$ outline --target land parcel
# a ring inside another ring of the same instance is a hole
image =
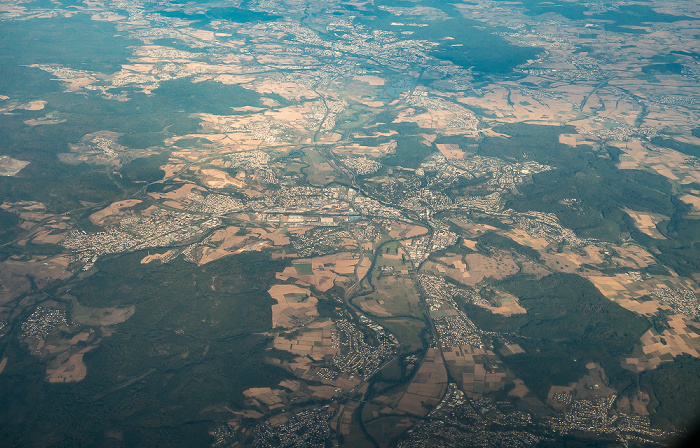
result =
[[[291,266],[285,268],[283,272],[277,274],[278,279],[284,281],[290,278],[296,278],[304,284],[312,285],[320,291],[326,291],[334,286],[336,282],[343,283],[355,278],[362,278],[366,274],[371,262],[367,257],[361,260],[355,254],[347,253],[340,253],[308,259],[295,260]]]

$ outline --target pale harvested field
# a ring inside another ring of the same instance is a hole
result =
[[[53,215],[48,213],[36,212],[24,211],[26,212],[22,212],[18,213],[22,219],[29,221],[33,221],[37,222],[42,220],[48,218],[52,217]]]
[[[199,266],[227,256],[247,251],[258,251],[266,247],[277,245],[284,245],[289,243],[288,237],[282,233],[282,229],[276,229],[270,232],[262,228],[257,228],[251,229],[249,234],[243,235],[236,234],[240,228],[236,226],[230,226],[226,228],[218,230],[212,234],[209,242],[217,245],[216,247],[202,246],[197,248],[195,257]]]
[[[449,160],[462,159],[464,158],[464,153],[457,144],[436,144],[437,148],[445,158]]]
[[[500,361],[492,351],[484,349],[472,347],[468,345],[463,345],[443,349],[443,354],[448,368],[452,376],[460,387],[467,395],[472,397],[481,395],[488,392],[497,390],[503,387],[506,383],[506,378],[507,374]],[[485,368],[486,363],[498,366],[497,371],[488,372]]]
[[[232,254],[237,249],[238,249],[251,239],[251,235],[235,235],[240,229],[240,227],[230,226],[224,229],[220,229],[213,233],[208,241],[217,244],[217,248],[203,247],[203,251],[197,264],[202,265],[214,261]]]
[[[391,229],[389,232],[389,236],[392,238],[401,240],[415,237],[423,235],[429,231],[425,227],[412,225],[410,224],[398,222],[391,222]]]
[[[571,111],[571,102],[550,98],[539,98],[535,99],[530,96],[518,94],[518,102],[512,106],[508,104],[508,97],[509,91],[503,86],[496,86],[480,97],[466,97],[456,98],[462,103],[487,109],[500,121],[515,122],[527,121],[559,123],[564,120],[569,121],[577,115]],[[521,106],[522,101],[530,102],[530,106]],[[568,112],[565,114],[556,114],[557,111]],[[536,77],[531,77],[533,81],[537,81]],[[579,95],[581,99],[584,95]]]
[[[464,239],[462,239],[463,245],[468,248],[472,250],[476,250],[476,245],[477,247],[478,242],[474,240]]]
[[[9,358],[5,357],[0,361],[0,373],[1,375],[7,365],[8,359]]]
[[[281,391],[278,389],[272,389],[268,387],[261,387],[259,388],[251,388],[244,391],[243,394],[248,398],[263,404],[270,409],[280,408],[284,405],[280,396]]]
[[[700,357],[700,333],[692,321],[682,314],[669,315],[668,323],[671,328],[664,330],[661,335],[651,329],[642,335],[641,340],[643,353],[641,357],[626,358],[622,365],[631,370],[639,372],[657,368],[661,363],[671,361],[674,357],[686,354],[695,357]]]
[[[695,357],[700,357],[700,335],[695,328],[689,325],[689,319],[685,316],[681,314],[669,316],[668,322],[671,328],[664,330],[662,334],[654,334],[653,330],[649,330],[642,336],[641,341],[643,345],[642,349],[648,362],[652,365],[656,366],[663,362],[662,355],[668,354],[674,357],[686,354]]]
[[[31,127],[43,125],[47,125],[58,124],[63,123],[67,121],[67,119],[63,119],[55,118],[57,116],[51,112],[43,117],[32,119],[24,120],[23,123]],[[70,156],[72,154],[58,154],[59,159],[63,158],[60,156],[66,155]]]
[[[553,395],[558,393],[567,394],[572,394],[575,388],[575,385],[571,384],[567,386],[553,385],[552,385],[549,392],[548,393],[548,399],[551,399]]]
[[[348,145],[340,145],[333,148],[333,152],[342,156],[361,156],[363,155],[375,158],[380,158],[394,151],[397,145],[396,141],[392,140],[389,142],[382,143],[375,146],[366,146],[355,143]]]
[[[633,278],[626,274],[617,274],[613,276],[589,276],[587,277],[597,288],[601,293],[609,299],[614,301],[625,308],[636,313],[649,316],[655,314],[660,309],[671,309],[667,306],[662,304],[657,300],[638,301],[637,298],[648,294],[649,292],[645,284],[639,282]]]
[[[251,233],[257,234],[259,239],[263,240],[267,240],[271,241],[274,246],[281,246],[288,245],[290,242],[289,237],[284,233],[282,229],[275,229],[269,230],[261,228],[257,228],[255,229],[251,229]]]
[[[327,356],[331,356],[339,353],[339,349],[333,341],[337,338],[337,329],[331,320],[325,320],[307,325],[303,332],[290,339],[288,339],[283,336],[276,336],[273,343],[274,348],[287,351],[293,354],[304,357],[308,356],[317,361],[321,361]]]
[[[639,314],[644,315],[651,316],[655,314],[661,309],[671,309],[668,306],[663,304],[657,300],[650,300],[642,302],[627,298],[617,299],[616,301],[619,305],[629,310]]]
[[[43,100],[33,100],[18,107],[21,109],[31,111],[36,111],[44,109],[44,108],[47,103],[47,101]]]
[[[246,246],[243,244],[243,246],[239,248],[234,248],[233,250],[229,250],[220,248],[211,248],[207,246],[200,246],[195,252],[194,257],[200,266],[236,253],[242,248]],[[248,237],[241,236],[232,238],[231,243],[236,239],[240,239],[240,243],[244,243],[248,243],[249,239]]]
[[[37,244],[58,244],[64,240],[66,235],[63,233],[52,233],[52,230],[48,229],[39,231],[36,235],[31,238],[32,243]]]
[[[608,380],[603,368],[598,363],[589,363],[585,365],[589,372],[572,385],[575,386],[574,393],[576,398],[593,399],[604,397],[609,397],[617,393],[616,391],[608,386]]]
[[[640,246],[630,243],[624,243],[618,246],[613,246],[613,248],[619,255],[619,257],[613,257],[613,261],[624,267],[638,268],[639,269],[656,264],[656,260],[650,253]]]
[[[359,281],[366,277],[370,269],[372,260],[368,257],[365,256],[357,266],[356,276],[358,281]]]
[[[617,147],[626,153],[620,156],[620,163],[618,167],[621,169],[645,169],[649,171],[657,173],[671,180],[685,184],[695,182],[700,182],[700,172],[694,164],[690,157],[678,152],[669,149],[657,147],[649,143],[633,142],[610,142],[609,144]],[[645,146],[649,145],[649,149]]]
[[[570,273],[575,272],[581,264],[580,255],[573,253],[561,253],[563,254],[550,253],[541,253],[541,258],[545,263],[547,267],[555,271],[566,272]]]
[[[634,413],[641,415],[649,416],[649,412],[647,406],[650,401],[650,396],[646,393],[641,391],[633,397],[630,404]]]
[[[183,185],[177,189],[166,193],[149,193],[149,197],[150,196],[157,200],[161,199],[166,200],[170,199],[171,200],[178,201],[184,199],[187,195],[191,194],[194,190],[201,191],[205,190],[201,187],[192,183],[188,183]]]
[[[142,200],[131,199],[129,200],[119,201],[111,204],[106,208],[94,213],[90,215],[89,219],[93,224],[98,225],[103,225],[105,220],[107,217],[121,214],[123,211],[131,208],[138,204],[142,203]]]
[[[440,356],[440,352],[434,348],[429,348],[424,358],[422,363],[406,391],[400,399],[397,406],[401,410],[408,413],[419,416],[424,416],[441,400],[447,385],[447,372]]]
[[[452,125],[456,119],[469,114],[466,108],[459,112],[432,108],[428,108],[428,112],[422,113],[414,114],[415,110],[411,108],[401,111],[393,122],[396,123],[402,123],[404,122],[415,123],[422,128],[440,130],[440,132],[446,134],[458,133],[462,134],[464,130],[460,127]]]
[[[355,268],[357,264],[357,259],[337,259],[334,270],[336,273],[344,275],[351,274],[355,274]]]
[[[371,75],[361,75],[359,76],[354,76],[353,79],[358,81],[365,82],[372,86],[382,86],[386,83],[384,79],[377,76]]]
[[[518,243],[539,250],[546,248],[550,243],[544,238],[535,238],[531,236],[523,230],[519,229],[513,229],[503,234]]]
[[[309,259],[295,260],[292,266],[288,267],[281,273],[277,273],[276,277],[283,281],[289,278],[296,278],[305,283],[314,286],[321,291],[326,291],[335,285],[335,281],[347,281],[350,279],[344,274],[350,274],[350,266],[357,266],[361,260],[351,253],[340,253],[337,254]],[[310,264],[313,274],[300,274],[298,268],[304,272],[302,267],[297,268],[296,266]],[[365,272],[368,267],[364,268],[367,263],[363,258],[363,262],[360,266],[361,270]],[[357,272],[361,273],[359,268]]]
[[[386,104],[385,103],[381,101],[377,101],[371,100],[366,97],[362,98],[357,99],[357,101],[371,108],[378,108],[382,107]]]
[[[266,362],[270,364],[278,366],[285,369],[298,378],[306,381],[317,382],[326,385],[330,385],[335,388],[352,389],[361,383],[361,379],[354,376],[351,378],[346,374],[340,374],[336,379],[327,379],[318,375],[320,367],[312,365],[313,361],[302,353],[295,353],[296,357],[293,361],[283,361],[273,358],[267,358]],[[318,357],[318,352],[313,359],[322,359],[324,356]],[[312,327],[318,324],[316,323],[309,326]],[[277,344],[276,339],[272,344]]]
[[[221,189],[230,186],[238,188],[242,188],[246,185],[239,180],[231,176],[227,173],[223,171],[215,169],[202,169],[197,172],[199,178],[210,188]]]
[[[390,131],[382,132],[375,132],[371,134],[368,135],[356,133],[352,135],[353,140],[367,138],[374,138],[385,137],[389,136],[398,135],[398,132],[394,130],[388,130]]]
[[[30,201],[21,201],[13,202],[3,201],[0,208],[7,210],[11,210],[18,213],[25,212],[29,212],[33,211],[35,212],[42,211],[46,211],[46,206],[40,202]]]
[[[89,339],[90,334],[86,332],[82,332],[74,336],[70,339],[69,343],[71,346],[74,345],[78,344],[80,342],[85,342]]]
[[[504,344],[503,348],[500,351],[503,356],[510,356],[515,354],[524,353],[526,352],[518,345],[520,344]]]
[[[17,174],[31,162],[15,159],[4,155],[0,157],[0,176],[4,176],[11,177]]]
[[[359,405],[359,401],[350,401],[345,405],[343,414],[342,419],[338,424],[340,429],[340,433],[346,436],[350,436],[350,427],[354,413]]]
[[[330,134],[325,134],[319,137],[318,143],[332,143],[340,141],[342,139],[342,135],[338,133],[328,133]]]
[[[583,248],[583,254],[579,251],[574,251],[566,248],[562,253],[541,252],[541,258],[549,268],[559,271],[568,272],[575,272],[581,265],[586,264],[596,265],[602,263],[604,260],[602,253],[604,249],[593,245],[590,245]]]
[[[171,249],[161,254],[155,253],[157,254],[148,255],[143,258],[140,262],[142,264],[147,264],[154,261],[161,261],[169,259],[178,251],[174,249]]]
[[[310,101],[300,104],[282,107],[275,101],[275,108],[267,110],[257,114],[231,115],[195,114],[201,120],[202,132],[175,137],[165,140],[165,144],[172,145],[182,138],[205,138],[220,148],[220,152],[234,152],[257,149],[262,143],[271,148],[278,147],[282,148],[287,146],[289,142],[289,136],[294,135],[293,141],[300,143],[311,143],[311,136],[318,125],[310,117],[323,118],[316,115],[317,110],[326,108],[321,101]],[[265,131],[265,138],[253,130]]]
[[[273,427],[281,425],[285,423],[289,420],[289,418],[288,414],[282,413],[284,414],[278,414],[268,419],[268,423]]]
[[[446,275],[461,283],[472,286],[475,286],[485,278],[490,277],[496,279],[501,279],[518,272],[519,268],[514,259],[509,254],[499,253],[491,257],[480,254],[470,254],[464,255],[463,262],[453,257],[449,257],[437,258],[441,263],[434,263],[428,260],[424,264],[424,269],[428,270],[438,275]]]
[[[91,346],[83,349],[78,353],[72,355],[67,359],[62,362],[58,362],[57,366],[54,361],[52,368],[47,367],[46,372],[47,375],[46,380],[51,383],[61,383],[78,382],[84,379],[87,373],[87,368],[83,361],[83,355],[97,346]]]
[[[336,387],[329,385],[322,385],[320,386],[309,386],[308,389],[312,392],[312,396],[318,399],[328,400],[337,397]]]
[[[700,197],[691,194],[687,194],[685,195],[680,197],[681,200],[686,203],[690,205],[694,208],[695,211],[700,211]]]
[[[622,209],[634,220],[636,226],[640,231],[653,238],[660,239],[667,239],[657,230],[656,225],[661,222],[671,219],[667,216],[651,213],[634,211],[627,208]]]
[[[437,134],[426,134],[420,134],[420,136],[424,138],[423,139],[422,143],[428,146],[432,145],[433,143],[437,138]]]
[[[577,138],[576,134],[560,134],[559,137],[559,142],[566,145],[576,147],[577,145]]]
[[[589,276],[588,279],[593,282],[603,295],[613,300],[622,292],[627,290],[627,284],[632,283],[633,280],[625,274],[617,274],[613,277],[607,276]]]
[[[698,287],[692,280],[678,277],[654,276],[644,280],[640,277],[632,274],[617,274],[613,276],[593,275],[586,276],[598,289],[604,295],[630,311],[649,316],[655,314],[660,310],[672,310],[669,306],[654,298],[647,297],[645,301],[636,300],[643,296],[648,296],[653,289],[671,287],[694,290]]]
[[[0,305],[29,290],[31,286],[27,279],[27,275],[31,275],[38,288],[43,288],[53,281],[69,278],[72,274],[67,268],[71,260],[67,255],[59,255],[53,257],[37,256],[28,261],[18,259],[11,257],[0,264]]]
[[[590,245],[583,248],[586,253],[587,257],[582,260],[586,263],[595,264],[599,264],[604,262],[604,258],[603,249],[596,246]]]
[[[490,231],[497,230],[495,227],[485,224],[480,224],[471,222],[463,221],[457,218],[452,218],[449,220],[463,229],[467,238],[475,238],[482,234]]]
[[[318,312],[316,307],[318,300],[310,294],[310,290],[294,285],[274,285],[267,291],[273,299],[277,300],[277,304],[271,306],[272,312],[272,328],[280,327],[290,328],[304,325],[318,317]]]
[[[451,268],[456,269],[462,273],[463,276],[467,269],[467,264],[463,260],[461,255],[455,255],[453,256],[449,256],[438,258],[439,261],[444,264]]]
[[[299,390],[301,386],[301,382],[294,380],[282,380],[279,384],[279,386],[283,387],[292,391],[293,392],[295,392]]]
[[[310,88],[304,85],[295,82],[275,80],[267,77],[263,82],[256,83],[254,89],[259,93],[264,94],[271,93],[279,95],[288,100],[299,101],[304,99],[308,100],[317,98],[320,96]]]
[[[258,45],[258,48],[262,49],[267,47],[270,52],[255,56],[258,62],[263,65],[278,65],[282,66],[297,65],[315,65],[319,64],[319,60],[301,53],[297,54],[290,53],[289,51],[285,51],[285,47],[275,46]]]
[[[517,297],[499,290],[495,299],[499,303],[498,307],[480,305],[494,313],[503,315],[507,317],[517,314],[524,314],[528,311],[520,305]]]
[[[172,151],[171,156],[171,161],[174,159],[178,161],[197,162],[206,157],[211,155],[211,149],[208,148],[191,147],[187,148],[182,148]],[[163,141],[167,144],[174,144],[179,138],[172,137],[174,138]],[[208,138],[205,133],[199,136],[204,139]],[[172,140],[172,143],[168,143],[168,142]],[[196,138],[193,135],[192,138]]]
[[[359,247],[357,240],[349,238],[343,238],[341,241],[341,246],[347,250],[351,250],[358,249]]]
[[[529,389],[525,385],[523,381],[519,379],[515,379],[513,382],[515,386],[513,389],[508,392],[508,396],[514,396],[522,399],[529,393]]]
[[[118,13],[110,12],[100,12],[91,15],[91,20],[96,21],[104,21],[111,22],[120,21],[128,18],[125,16],[119,15]]]
[[[175,164],[170,163],[163,165],[159,168],[165,172],[164,177],[166,179],[170,178],[174,176],[182,170],[185,166],[186,165],[181,163]]]

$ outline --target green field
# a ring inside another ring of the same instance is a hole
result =
[[[312,263],[295,263],[293,265],[295,269],[299,275],[313,275]]]
[[[421,320],[413,318],[409,319],[399,319],[375,318],[378,322],[398,338],[401,343],[405,346],[407,351],[410,352],[423,349],[424,343],[421,337],[422,332],[425,330],[426,326],[425,322]]]

